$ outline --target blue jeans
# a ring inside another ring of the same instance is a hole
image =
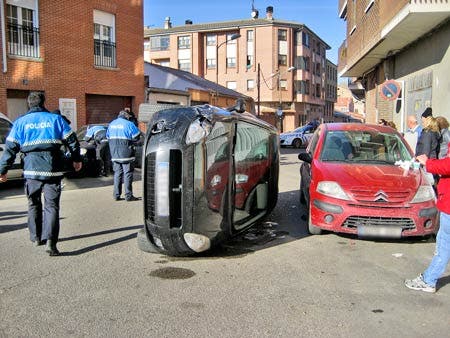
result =
[[[426,270],[423,275],[424,280],[428,285],[435,286],[438,279],[444,272],[448,263],[450,259],[450,215],[440,211],[440,228],[437,235],[436,241],[436,245],[435,254],[430,264]]]
[[[120,197],[122,192],[122,183],[124,183],[125,191],[125,198],[128,199],[132,197],[133,195],[132,191],[133,173],[134,170],[133,163],[121,163],[113,161],[114,179],[114,190],[113,194],[114,198]]]
[[[46,240],[50,239],[56,242],[58,241],[60,227],[59,216],[61,189],[61,179],[57,178],[49,181],[45,181],[32,179],[26,179],[25,186],[25,190],[28,200],[28,225],[31,241]],[[44,204],[43,206],[41,196],[43,192],[44,198]]]

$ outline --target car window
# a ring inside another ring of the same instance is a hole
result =
[[[395,133],[382,133],[371,130],[369,131],[329,131],[326,135],[320,158],[324,161],[341,161],[359,163],[379,163],[394,164],[398,161],[411,161],[411,155],[401,137]]]
[[[0,118],[0,143],[3,144],[6,142],[6,138],[9,134],[10,131],[12,127],[12,124],[8,121],[4,119]]]

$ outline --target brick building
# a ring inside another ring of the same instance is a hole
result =
[[[325,106],[324,113],[322,117],[324,122],[334,122],[334,116],[335,104],[337,100],[337,66],[329,60],[326,60],[326,72],[325,79],[326,77],[325,84],[326,89],[325,100]]]
[[[2,70],[0,74],[0,111],[5,113],[13,120],[27,111],[26,100],[29,91],[39,90],[45,92],[47,98],[46,107],[51,110],[58,108],[72,120],[74,128],[87,123],[110,122],[123,107],[131,107],[134,111],[144,99],[143,48],[142,44],[143,8],[142,0],[126,1],[110,0],[77,1],[67,0],[0,0],[0,61]]]
[[[273,7],[267,7],[265,18],[259,18],[256,12],[252,12],[252,18],[241,20],[196,24],[187,19],[184,25],[173,27],[168,16],[163,28],[144,28],[144,53],[146,61],[173,68],[185,70],[253,98],[257,105],[256,115],[275,125],[279,122],[277,112],[282,111],[284,116],[282,129],[291,130],[314,117],[323,117],[325,110],[325,97],[326,51],[331,47],[304,24],[275,19]]]
[[[346,39],[340,47],[338,67],[339,76],[349,77],[353,81],[348,85],[355,95],[365,100],[366,122],[376,123],[380,118],[393,121],[401,132],[406,129],[406,115],[415,113],[418,118],[427,106],[431,106],[435,115],[443,115],[450,120],[450,97],[447,92],[450,87],[450,7],[449,1],[433,0],[365,0],[359,1],[339,0],[339,16],[347,22]],[[392,96],[387,98],[383,93],[386,81],[394,81],[395,89],[390,89]]]

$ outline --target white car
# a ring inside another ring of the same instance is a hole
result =
[[[280,134],[280,146],[291,146],[295,148],[305,147],[308,145],[309,141],[314,133],[315,129],[312,125],[309,124],[304,126],[299,127],[292,131],[286,132]]]
[[[0,113],[0,159],[2,156],[4,151],[6,139],[12,127],[12,121],[7,118],[3,113]],[[23,178],[23,173],[21,161],[20,153],[18,153],[15,160],[13,166],[9,169],[8,174],[8,180],[19,179]]]

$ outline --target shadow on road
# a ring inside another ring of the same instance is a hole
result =
[[[111,240],[86,247],[78,250],[62,252],[62,256],[74,256],[79,255],[101,248],[116,244],[122,242],[127,241],[136,237],[136,232],[128,235],[117,238]],[[138,230],[142,228],[142,225],[138,225],[136,226],[132,226],[128,227],[118,228],[107,230],[91,233],[78,235],[59,239],[59,243],[60,242],[79,239],[97,236],[113,233],[132,230]]]

